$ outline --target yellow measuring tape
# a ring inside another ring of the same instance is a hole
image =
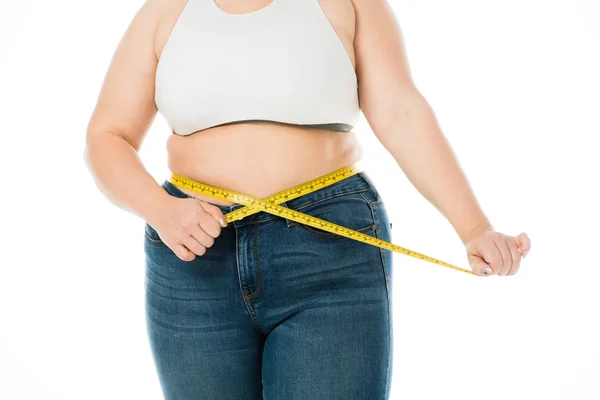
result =
[[[429,262],[473,275],[477,275],[471,271],[408,249],[369,235],[285,207],[279,206],[279,204],[318,190],[339,181],[361,172],[361,171],[352,165],[342,168],[302,184],[277,193],[263,199],[237,192],[213,186],[192,180],[175,173],[171,175],[170,182],[175,185],[208,196],[246,206],[225,214],[225,218],[228,223],[262,211],[303,224],[368,244],[417,258]]]

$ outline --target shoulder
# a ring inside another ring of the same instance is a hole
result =
[[[356,25],[356,20],[355,9],[353,4],[353,0],[316,0],[320,5],[325,14],[338,33],[342,33],[351,38],[354,37]]]
[[[334,15],[342,19],[354,19],[355,15],[355,8],[353,2],[355,0],[315,0],[320,3],[321,7],[325,12],[329,14],[330,12]]]
[[[175,24],[190,0],[147,0],[145,1],[153,3],[153,13],[155,14],[156,26],[156,32],[154,37],[155,43],[155,51],[158,59],[159,58],[163,48]]]

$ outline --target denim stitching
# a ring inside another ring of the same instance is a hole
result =
[[[239,230],[235,229],[236,244],[235,248],[236,254],[236,265],[238,273],[238,280],[242,297],[243,302],[246,308],[249,315],[254,328],[256,332],[260,335],[264,335],[264,333],[260,327],[257,323],[255,319],[256,314],[254,312],[251,306],[245,293],[243,293],[247,291],[243,287],[242,283],[242,279],[240,267],[239,254],[239,240],[238,231]]]
[[[383,200],[381,199],[373,201],[369,204],[374,208],[381,208],[384,204]]]
[[[308,233],[316,237],[323,238],[336,238],[334,237],[344,238],[344,236],[329,232],[325,231],[326,232],[321,232],[314,230],[315,228],[308,225],[303,224],[299,223],[298,225]],[[361,232],[365,232],[369,230],[374,230],[374,225],[373,223],[368,226],[359,229],[355,229],[354,231]]]
[[[376,189],[375,185],[372,181],[366,174],[364,171],[361,171],[359,174],[367,183],[370,187],[372,189],[376,191]]]
[[[166,243],[163,242],[162,239],[155,239],[151,237],[148,233],[146,229],[146,227],[144,227],[144,235],[147,240],[149,243],[150,244],[156,247],[166,246]],[[153,228],[152,228],[153,230],[155,229]]]
[[[386,300],[388,321],[387,326],[388,342],[392,345],[393,339],[391,329],[391,322],[388,318],[392,318],[391,311],[390,296],[389,281],[387,273],[387,265],[383,251],[385,249],[378,247],[379,251],[380,257],[382,261],[382,269],[386,287]],[[376,213],[373,208],[372,211],[376,220],[377,220],[375,232],[375,235],[378,239],[380,235],[380,228],[379,220],[376,215]],[[389,384],[390,374],[392,366],[390,361],[388,357],[387,373],[386,376],[386,387],[389,388]]]
[[[256,264],[258,272],[258,282],[255,291],[247,295],[245,295],[246,299],[249,299],[253,297],[259,292],[261,288],[262,278],[262,272],[260,266],[260,259],[258,253],[258,246],[257,244],[258,236],[259,222],[255,223],[254,246],[254,252]]]
[[[382,263],[382,270],[384,278],[386,289],[386,294],[389,295],[388,290],[389,289],[387,273],[386,271],[387,265],[385,261],[385,257],[383,253],[384,248],[378,247],[379,252]],[[376,221],[375,224],[376,227],[375,232],[375,237],[380,238],[381,228],[379,219],[375,210],[371,207],[371,211],[373,215],[374,220]]]
[[[364,179],[368,182],[368,188],[354,189],[352,190],[333,193],[323,198],[313,200],[296,207],[294,210],[300,210],[308,206],[333,198],[338,197],[342,195],[346,195],[358,193],[362,193],[374,189],[373,185],[372,185],[368,179]],[[271,218],[266,218],[259,222],[266,222],[279,217],[271,214]],[[170,194],[178,198],[177,194],[171,193],[170,186],[164,189]],[[196,198],[182,191],[180,192],[187,197],[185,198]],[[292,226],[297,222],[290,220],[290,224],[287,226]],[[326,189],[334,185],[335,184],[319,189],[320,190]],[[239,226],[245,225],[242,221],[233,221],[242,224]],[[302,198],[303,196],[299,197],[290,201]],[[317,191],[313,192],[307,194],[317,193]],[[344,181],[340,181],[335,183],[340,183]],[[175,186],[177,189],[177,185],[172,185]]]
[[[393,336],[392,338],[392,328],[390,318],[392,318],[391,311],[391,301],[389,283],[389,278],[387,272],[388,264],[385,260],[385,256],[384,252],[386,249],[379,247],[379,251],[382,262],[382,268],[385,282],[386,286],[386,298],[388,321],[387,327],[388,341],[392,347]],[[391,378],[390,374],[392,370],[392,364],[389,358],[388,359],[387,371],[386,378],[386,386],[389,392],[389,382]],[[376,223],[375,236],[379,238],[380,228],[381,228],[379,223]],[[378,222],[380,220],[376,217],[376,213],[373,208],[373,212]],[[394,349],[390,348],[390,352]],[[391,256],[393,257],[393,253]]]
[[[238,274],[238,280],[240,288],[241,293],[245,298],[245,289],[243,288],[242,279],[240,267],[239,252],[239,242],[238,231],[239,230],[235,229],[235,238],[236,246],[235,244],[236,258],[236,266]]]
[[[327,200],[344,195],[347,195],[359,193],[359,194],[370,190],[371,189],[365,188],[363,189],[358,189],[350,191],[338,193],[334,193],[324,198],[312,200],[307,203],[301,205],[294,208],[294,210],[300,211],[302,209],[310,205],[316,204],[321,202]]]
[[[340,235],[328,232],[324,233],[315,231],[313,227],[299,223],[300,227],[309,233],[317,237],[326,238],[333,238]],[[369,230],[376,230],[376,219],[374,215],[373,210],[370,208],[373,223],[369,226],[358,229],[355,231],[361,232],[365,232]],[[371,189],[362,190],[362,189],[351,194],[358,193],[367,204],[367,206],[371,206],[369,202],[363,194],[365,192]]]
[[[367,182],[371,189],[373,191],[377,198],[375,201],[376,202],[381,202],[382,200],[382,198],[378,190],[375,185],[367,175],[363,172],[360,173],[361,177]]]
[[[260,326],[258,322],[256,313],[253,308],[251,304],[248,299],[248,301],[245,301],[245,302],[250,313],[252,322],[255,329],[259,335],[265,335],[264,332]]]

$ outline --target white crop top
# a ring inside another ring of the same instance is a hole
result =
[[[307,125],[348,132],[355,126],[360,115],[358,96],[357,76],[345,48],[322,8],[318,0],[275,0],[259,10],[243,14],[231,14],[223,10],[212,0],[188,0],[173,28],[163,49],[156,69],[155,98],[157,108],[173,132],[180,135],[187,135],[222,124],[244,121],[273,121],[290,124]]]

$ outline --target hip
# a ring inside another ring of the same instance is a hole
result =
[[[220,276],[229,288],[237,287],[236,276],[240,278],[245,296],[254,297],[258,292],[268,295],[300,291],[312,293],[323,289],[323,278],[333,284],[349,288],[360,288],[362,297],[370,295],[361,291],[376,287],[386,289],[390,281],[392,256],[390,251],[344,237],[265,212],[260,211],[229,223],[205,254],[190,262],[181,260],[163,243],[155,230],[147,223],[145,228],[147,265],[149,275],[163,279],[168,275],[171,282],[165,283],[170,287],[176,286],[173,281],[188,285],[190,276],[196,277],[195,282],[205,282],[207,291],[214,289],[212,282]],[[280,204],[279,205],[391,242],[391,228],[384,200],[364,170],[340,181]],[[172,197],[185,198],[189,196],[167,180],[161,185]],[[244,206],[236,205],[217,205],[225,215]]]

